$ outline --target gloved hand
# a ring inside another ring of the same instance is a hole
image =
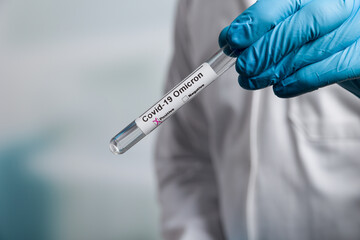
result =
[[[293,97],[331,84],[336,83],[360,97],[360,0],[259,0],[234,20],[231,24],[222,31],[219,37],[219,43],[222,48],[227,44],[232,49],[236,49],[240,52],[235,66],[239,74],[239,83],[243,88],[252,90],[266,87],[272,85],[275,94],[280,97]]]

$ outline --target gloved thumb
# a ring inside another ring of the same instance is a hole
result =
[[[285,19],[299,10],[311,0],[304,0],[300,1],[296,0],[258,0],[257,2],[246,10],[233,21],[230,26],[226,27],[221,33],[219,37],[219,44],[221,48],[227,44],[233,49],[237,49],[241,50],[249,46]]]

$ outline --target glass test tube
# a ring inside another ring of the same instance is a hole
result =
[[[161,98],[161,100],[159,101],[138,118],[132,122],[114,137],[110,140],[110,150],[115,154],[123,154],[166,120],[180,108],[194,97],[206,87],[235,64],[236,58],[234,58],[235,52],[233,52],[227,55],[224,52],[224,47],[217,52],[208,60]]]

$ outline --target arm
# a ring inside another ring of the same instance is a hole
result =
[[[276,1],[268,0],[260,0],[233,21],[230,26],[224,29],[219,39],[220,45],[228,44],[233,48],[242,50],[237,61],[236,68],[239,74],[239,84],[244,88],[252,90],[273,86],[275,94],[280,97],[293,97],[332,84],[337,83],[360,98],[360,30],[359,26],[360,18],[360,1],[356,0],[280,0]]]
[[[165,124],[161,128],[159,133],[155,161],[157,173],[159,189],[159,196],[162,213],[162,225],[163,237],[167,240],[219,240],[224,239],[220,222],[218,204],[218,196],[217,185],[208,147],[207,122],[199,98],[197,98],[185,106]],[[175,50],[168,77],[167,86],[168,90],[193,70],[191,64],[189,57],[190,50],[188,45],[189,41],[185,22],[188,6],[186,1],[180,1],[177,16],[175,32]]]

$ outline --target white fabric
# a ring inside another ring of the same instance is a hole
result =
[[[238,87],[236,70],[230,70],[177,113],[160,128],[156,154],[156,164],[159,183],[159,196],[162,209],[162,223],[164,240],[219,240],[223,239],[236,240],[248,239],[291,240],[318,239],[337,240],[360,239],[360,101],[350,93],[336,85],[319,90],[299,97],[286,100],[277,98],[270,88],[258,91],[247,91]],[[219,32],[251,4],[236,0],[181,0],[179,4],[175,29],[175,49],[166,87],[169,89],[202,63],[209,55],[218,49],[217,40]]]

